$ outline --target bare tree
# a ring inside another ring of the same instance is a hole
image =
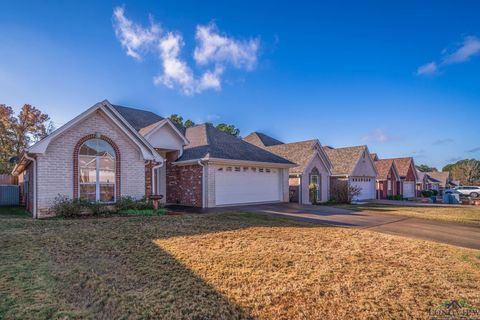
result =
[[[456,180],[460,180],[464,184],[475,184],[479,182],[480,178],[480,162],[475,160],[468,160],[461,163],[452,168],[451,175]]]

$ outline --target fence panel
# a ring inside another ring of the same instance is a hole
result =
[[[0,206],[17,206],[21,203],[19,203],[20,190],[19,186],[11,185],[0,185]]]

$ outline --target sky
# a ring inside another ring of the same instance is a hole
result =
[[[480,158],[480,18],[480,1],[335,1],[318,3],[313,1],[268,2],[262,1],[14,1],[0,0],[0,102],[18,109],[26,102],[48,113],[58,127],[97,102],[107,99],[112,103],[150,110],[166,117],[175,112],[196,122],[231,123],[240,129],[243,137],[252,131],[262,132],[286,142],[318,138],[322,144],[337,147],[367,144],[370,151],[378,153],[381,158],[414,156],[416,163],[440,167],[463,158]]]

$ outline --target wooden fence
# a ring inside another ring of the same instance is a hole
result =
[[[0,174],[0,185],[16,185],[18,184],[18,180],[16,176],[14,176],[6,174]]]

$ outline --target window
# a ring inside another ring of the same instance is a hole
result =
[[[223,171],[223,168],[221,167],[217,169],[219,170],[217,171]]]
[[[270,169],[266,169],[266,172],[269,173],[272,171]]]
[[[245,172],[248,171],[248,167],[243,167],[243,171]]]
[[[240,167],[235,167],[235,171],[237,172],[240,172]]]
[[[79,171],[80,199],[92,202],[115,202],[115,178],[116,173],[115,154],[113,147],[105,141],[100,139],[90,139],[83,144],[80,148],[79,155]]]
[[[259,172],[264,172],[264,170],[265,169],[261,168],[260,167]]]

